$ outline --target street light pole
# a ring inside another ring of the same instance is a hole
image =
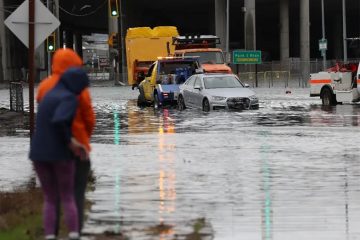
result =
[[[226,11],[226,55],[228,58],[229,54],[229,0],[227,0]]]
[[[344,54],[343,52],[344,59],[344,63],[347,63],[347,37],[346,20],[346,0],[342,0],[342,4],[343,20],[342,18],[343,24],[343,48]]]
[[[121,72],[122,76],[121,81],[122,79],[122,84],[126,84],[128,80],[127,77],[127,72],[125,54],[125,40],[124,19],[123,6],[124,6],[122,2],[124,2],[121,0],[119,1],[120,9],[119,15],[120,19],[120,33],[121,51]],[[120,43],[119,44],[120,46]]]
[[[30,138],[31,140],[34,132],[34,71],[35,65],[34,61],[35,55],[35,46],[34,48],[35,40],[35,24],[34,26],[35,18],[35,0],[29,0],[29,7],[28,18],[29,24],[28,28],[29,32],[29,41],[28,61],[29,81],[29,107],[30,114],[29,116]]]
[[[324,7],[324,0],[321,0],[322,17],[322,40],[325,41],[325,24]],[[324,50],[322,50],[323,62],[323,69],[325,72],[326,66],[326,49]]]

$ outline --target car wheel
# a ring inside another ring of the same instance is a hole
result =
[[[179,110],[181,111],[186,109],[185,103],[184,99],[182,95],[179,95],[178,100],[178,101],[177,105]]]
[[[206,97],[203,101],[203,103],[202,107],[203,111],[208,112],[210,111],[210,104],[207,98]]]
[[[140,107],[144,107],[146,105],[146,101],[144,95],[142,87],[141,89],[140,87],[139,92],[140,92],[137,100],[137,105]]]
[[[158,96],[158,94],[156,93],[154,93],[154,108],[157,109],[160,107],[160,102]]]
[[[254,110],[258,110],[259,109],[259,105],[257,104],[258,105],[253,105],[252,108]]]
[[[336,100],[334,95],[331,91],[330,89],[326,88],[322,91],[322,104],[326,106],[332,106],[336,105]]]

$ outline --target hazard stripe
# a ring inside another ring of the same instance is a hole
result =
[[[311,81],[310,79],[310,84],[320,84],[331,83],[331,79],[312,79]]]

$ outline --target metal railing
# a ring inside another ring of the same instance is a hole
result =
[[[110,77],[111,71],[112,70],[108,67],[98,68],[86,67],[85,70],[86,71],[88,75],[90,80],[92,81],[99,80],[109,80],[111,76]]]
[[[10,111],[21,112],[23,112],[24,108],[23,93],[23,86],[21,82],[10,82]]]
[[[283,62],[278,61],[266,62],[256,65],[237,65],[230,64],[231,69],[232,67],[233,72],[237,74],[242,81],[248,84],[253,87],[285,87],[283,88],[292,87],[309,87],[308,81],[310,77],[309,74],[318,72],[323,71],[323,64],[322,60],[314,60],[307,62],[303,62],[298,59],[290,59],[289,61]],[[341,61],[333,60],[328,60],[326,63],[327,69],[333,66],[337,63],[342,63]],[[347,62],[359,63],[359,59],[351,59]]]

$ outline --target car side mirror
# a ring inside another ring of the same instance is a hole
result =
[[[204,73],[204,72],[203,68],[199,68],[195,70],[195,73],[198,74]]]
[[[193,87],[195,88],[193,89],[196,89],[200,91],[201,89],[202,88],[198,85]]]
[[[245,88],[249,88],[250,87],[249,84],[245,83],[244,86]]]

